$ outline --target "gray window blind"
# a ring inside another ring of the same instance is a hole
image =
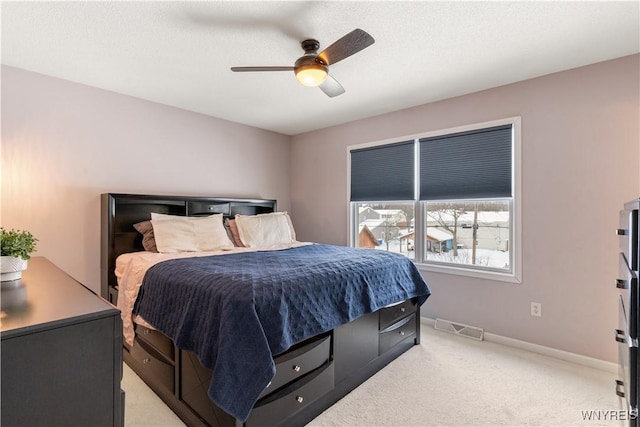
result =
[[[489,198],[512,197],[512,124],[501,126],[467,132],[420,139],[420,200],[426,200]]]
[[[413,141],[407,141],[398,143],[352,150],[351,155],[351,201],[381,201],[404,200],[414,200],[415,195],[414,184],[415,178],[414,154],[415,150]]]

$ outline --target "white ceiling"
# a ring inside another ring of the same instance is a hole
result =
[[[2,63],[8,65],[289,135],[296,134],[535,77],[640,52],[640,29],[639,2],[582,1],[486,2],[433,1],[319,2],[226,1],[204,2],[19,2],[2,1]],[[306,38],[318,38],[322,49],[357,27],[373,35],[376,44],[331,67],[330,73],[347,89],[345,94],[330,99],[320,89],[302,87],[290,72],[232,73],[230,66],[269,65],[291,65],[303,53],[299,42]]]

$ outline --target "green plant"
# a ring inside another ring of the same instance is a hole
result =
[[[4,228],[0,226],[0,256],[11,256],[21,258],[24,260],[30,259],[30,255],[35,251],[37,239],[28,231],[24,230],[16,230],[12,229],[8,231]]]

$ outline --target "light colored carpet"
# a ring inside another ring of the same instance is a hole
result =
[[[619,418],[625,416],[614,390],[614,374],[486,341],[481,342],[435,330],[423,323],[421,334],[421,345],[414,347],[312,421],[308,426],[475,426],[623,426],[624,422],[612,420],[612,412]],[[182,426],[181,422],[144,384],[126,365],[122,387],[126,392],[125,426]],[[600,419],[585,419],[587,413]]]
[[[185,425],[144,382],[131,369],[128,365],[123,364],[124,368],[123,373],[123,379],[121,383],[121,387],[125,392],[125,427],[177,427]]]

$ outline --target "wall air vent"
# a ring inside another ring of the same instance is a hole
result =
[[[447,320],[437,318],[434,324],[434,328],[443,331],[463,336],[477,340],[482,341],[484,334],[484,329],[476,327],[457,323]]]

